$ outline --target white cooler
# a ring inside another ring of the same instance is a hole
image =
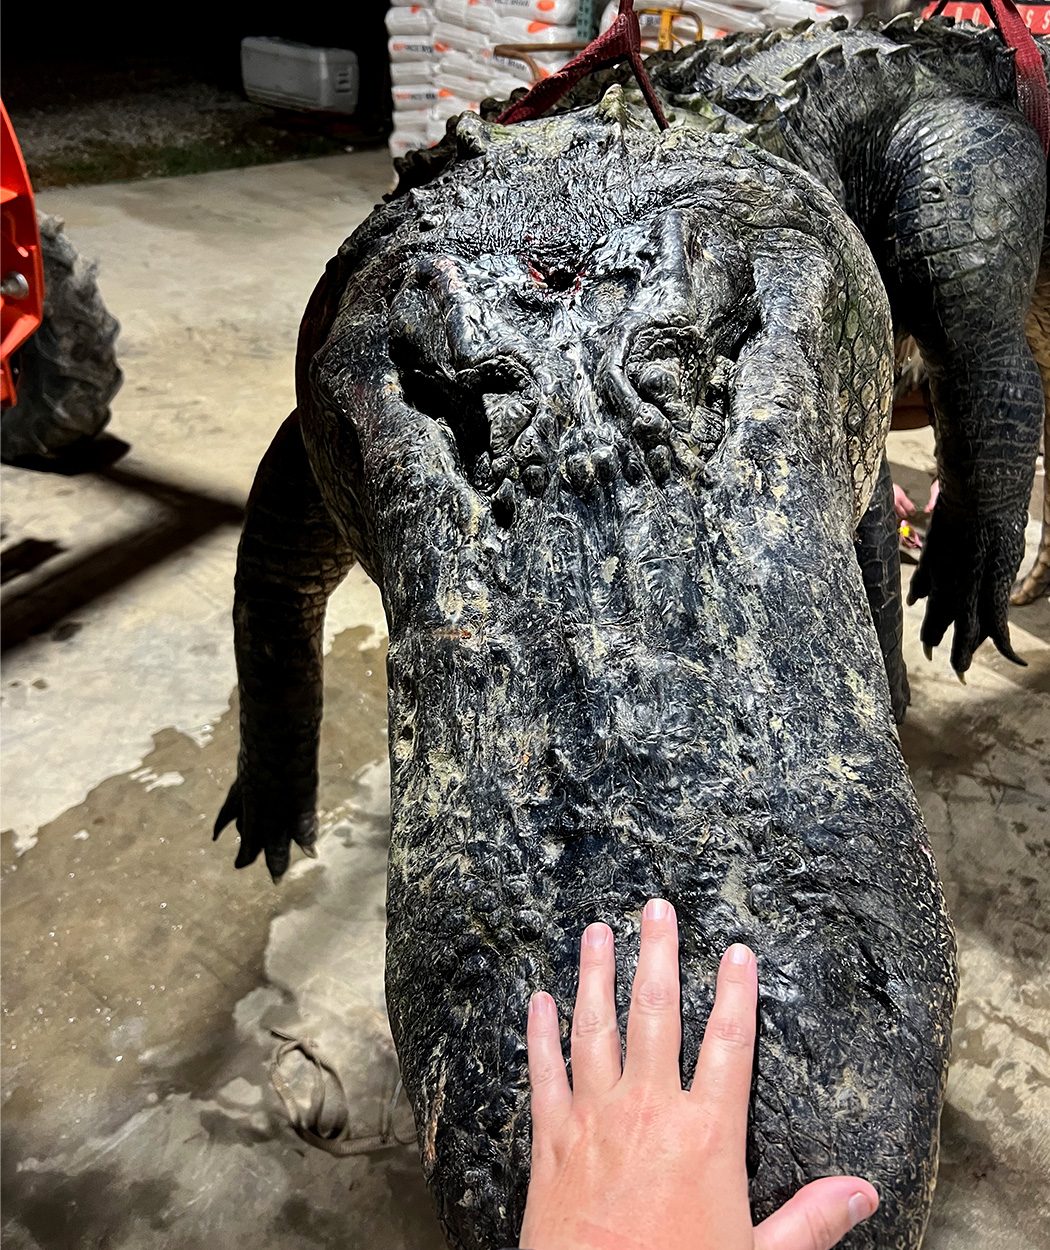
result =
[[[241,64],[244,89],[249,99],[257,103],[294,110],[323,111],[351,114],[356,109],[359,81],[357,57],[354,52],[342,49],[317,47],[270,37],[245,37],[241,44]]]

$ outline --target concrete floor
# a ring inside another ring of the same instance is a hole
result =
[[[281,166],[46,193],[40,206],[63,216],[80,250],[100,259],[103,294],[123,325],[121,351],[126,377],[111,427],[133,450],[111,467],[67,478],[4,467],[4,550],[52,555],[5,586],[3,1237],[12,1250],[211,1248],[436,1250],[442,1244],[410,1145],[338,1159],[301,1143],[268,1080],[275,1029],[313,1042],[344,1076],[354,1134],[374,1135],[387,1115],[397,1079],[382,990],[387,794],[383,618],[377,591],[356,572],[331,603],[321,798],[324,836],[319,861],[300,860],[277,890],[259,869],[234,874],[232,835],[212,845],[209,826],[233,775],[237,745],[230,609],[238,517],[257,462],[291,403],[295,329],[309,293],[327,258],[387,187],[390,171],[382,153],[361,153]],[[982,648],[964,688],[951,674],[943,648],[928,665],[917,644],[919,609],[909,611],[907,648],[914,702],[902,736],[959,930],[962,983],[936,1204],[925,1250],[1032,1250],[1050,1245],[1050,983],[1050,603],[1015,612],[1014,644],[1030,665],[1020,670]],[[895,477],[919,500],[933,469],[928,431],[892,436]],[[307,1067],[291,1056],[282,1071],[305,1099]],[[394,1126],[404,1137],[411,1121],[399,1104]]]

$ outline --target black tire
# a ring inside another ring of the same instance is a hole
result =
[[[0,460],[6,463],[25,457],[54,457],[63,450],[99,434],[110,418],[110,403],[124,379],[117,362],[114,346],[120,323],[105,309],[98,291],[95,266],[84,261],[65,237],[61,218],[38,214],[45,283],[43,323],[19,351],[17,403],[3,413],[0,423]]]

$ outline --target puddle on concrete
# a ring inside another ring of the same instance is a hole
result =
[[[234,831],[211,843],[211,823],[233,777],[237,746],[236,711],[215,722],[205,746],[171,729],[155,735],[153,751],[130,773],[103,781],[78,805],[38,831],[36,845],[20,858],[5,834],[3,1153],[5,1241],[47,1250],[104,1245],[112,1250],[180,1245],[227,1250],[252,1229],[252,1245],[435,1248],[443,1244],[423,1186],[414,1145],[368,1156],[336,1160],[298,1141],[268,1083],[272,1025],[309,1038],[338,1069],[347,1087],[354,1135],[375,1134],[397,1078],[383,1002],[385,868],[389,826],[384,646],[362,650],[372,631],[354,628],[338,636],[327,664],[326,715],[320,756],[323,841],[319,861],[299,860],[277,888],[260,865],[236,873]]]
[[[436,1250],[442,1245],[412,1147],[350,1159],[332,1159],[296,1139],[267,1081],[273,1027],[307,1038],[337,1066],[348,1087],[353,1133],[375,1134],[396,1078],[382,991],[386,847],[389,835],[385,724],[385,653],[367,629],[338,635],[327,668],[326,715],[321,752],[322,858],[298,861],[278,889],[259,866],[237,874],[232,830],[212,845],[210,826],[233,775],[237,738],[233,711],[197,739],[166,729],[136,769],[100,784],[84,801],[38,831],[36,844],[19,859],[5,838],[4,1238],[15,1250],[228,1248],[245,1240],[283,1250],[330,1247]],[[942,1178],[925,1250],[1036,1250],[1047,1219],[1044,1177],[1050,1165],[1050,1068],[1046,1045],[1050,1003],[1045,977],[1050,889],[1050,787],[1045,764],[1050,731],[1045,698],[1029,674],[977,665],[966,689],[913,662],[916,698],[902,738],[959,929],[963,989],[944,1126]]]

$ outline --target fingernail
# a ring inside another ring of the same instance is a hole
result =
[[[743,965],[747,963],[751,955],[750,949],[746,945],[739,943],[731,945],[727,952],[729,962],[739,965]]]
[[[670,906],[668,902],[662,899],[652,899],[646,905],[644,914],[649,919],[655,921],[660,921],[666,919],[670,914]]]
[[[850,1199],[848,1205],[849,1216],[852,1227],[869,1217],[875,1209],[868,1194],[861,1192],[857,1192]]]
[[[600,922],[587,926],[583,935],[583,943],[590,947],[597,947],[604,946],[610,938],[610,931],[608,927]]]
[[[555,1007],[553,1000],[547,993],[541,991],[533,994],[530,1000],[529,1009],[530,1013],[539,1016],[550,1015],[553,1011]]]

